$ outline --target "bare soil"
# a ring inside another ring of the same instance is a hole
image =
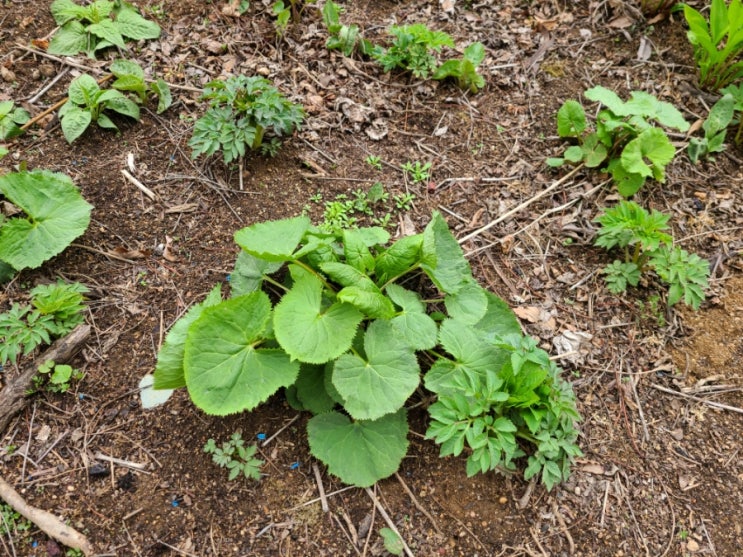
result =
[[[384,75],[375,63],[327,51],[319,7],[310,5],[282,39],[276,36],[268,2],[255,1],[241,18],[222,14],[223,1],[167,0],[137,4],[164,29],[160,40],[136,45],[126,54],[174,86],[175,104],[159,117],[150,105],[139,123],[119,119],[121,134],[94,128],[68,146],[53,116],[14,143],[0,166],[7,171],[21,164],[68,173],[94,208],[93,222],[84,237],[39,270],[23,273],[0,292],[0,309],[24,299],[30,286],[59,277],[81,281],[91,289],[87,319],[96,332],[75,363],[86,375],[68,394],[38,393],[0,436],[1,474],[32,504],[55,513],[88,535],[101,555],[142,556],[187,555],[384,555],[379,529],[386,526],[365,490],[345,487],[319,467],[330,510],[322,512],[304,430],[307,417],[292,410],[279,393],[255,412],[223,419],[204,415],[180,391],[160,409],[142,411],[136,385],[153,368],[158,347],[171,324],[219,281],[225,284],[236,254],[233,231],[254,222],[297,215],[308,205],[312,218],[321,218],[322,206],[309,200],[319,192],[325,201],[381,181],[392,194],[414,193],[415,205],[405,216],[420,231],[435,209],[443,212],[458,237],[473,231],[539,193],[567,171],[550,171],[543,161],[561,151],[553,117],[562,102],[599,83],[626,97],[637,88],[674,103],[692,122],[705,113],[711,98],[695,88],[695,73],[683,22],[678,16],[646,25],[630,2],[455,2],[450,14],[439,3],[415,0],[347,2],[343,22],[359,24],[368,38],[382,42],[389,24],[420,22],[452,34],[460,48],[479,39],[487,49],[484,91],[466,95],[452,84],[413,80],[402,74]],[[427,426],[425,409],[412,409],[410,451],[397,476],[378,483],[375,493],[415,555],[743,556],[743,417],[743,380],[742,167],[743,151],[730,147],[726,153],[693,167],[682,153],[669,168],[667,184],[650,184],[636,196],[643,205],[673,213],[674,237],[686,249],[709,259],[714,270],[707,300],[698,312],[666,307],[663,287],[651,279],[622,297],[608,294],[599,271],[609,257],[592,245],[595,215],[618,198],[599,173],[584,173],[464,245],[479,280],[512,304],[527,330],[554,354],[553,339],[567,330],[592,334],[579,362],[561,361],[580,401],[583,458],[576,463],[571,480],[549,493],[515,476],[488,475],[466,478],[463,458],[439,458],[437,446],[422,438]],[[248,158],[240,191],[238,171],[216,158],[192,161],[187,144],[194,120],[204,111],[197,93],[209,80],[236,73],[265,75],[308,112],[307,124],[272,159]],[[68,82],[85,67],[97,77],[107,62],[81,58],[57,60],[29,47],[55,30],[47,1],[6,0],[0,7],[0,99],[14,99],[35,115],[64,97]],[[222,441],[236,430],[248,439],[281,433],[261,450],[265,476],[260,482],[230,481],[201,449],[209,437]],[[7,555],[60,555],[58,546],[33,529],[0,538],[0,551]],[[427,183],[413,184],[399,168],[408,161],[431,162],[433,174]],[[154,202],[121,176],[132,154],[137,178],[156,194]],[[142,471],[101,460],[97,454],[143,465]],[[385,162],[379,171],[363,162],[370,153]],[[638,51],[648,40],[650,57],[640,61]],[[110,474],[91,475],[95,464],[104,464]]]

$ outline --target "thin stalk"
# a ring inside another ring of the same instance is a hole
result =
[[[323,285],[333,293],[336,294],[337,292],[336,288],[330,283],[326,280],[324,276],[319,273],[314,269],[310,266],[298,259],[290,261],[295,264],[317,277],[323,284]]]

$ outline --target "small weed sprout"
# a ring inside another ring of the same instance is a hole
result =
[[[38,375],[34,376],[33,381],[33,392],[37,392],[45,389],[50,392],[60,393],[64,393],[68,391],[73,381],[79,381],[84,375],[82,371],[65,364],[56,364],[53,360],[48,360],[38,367]]]
[[[240,432],[236,432],[231,435],[230,439],[222,444],[221,448],[217,446],[214,440],[210,438],[204,446],[203,451],[208,454],[211,454],[213,462],[220,466],[229,470],[228,480],[235,480],[241,473],[248,479],[260,480],[261,476],[260,468],[264,463],[264,461],[253,457],[258,449],[256,444],[246,446]]]
[[[411,72],[414,77],[424,79],[436,71],[438,64],[435,54],[445,46],[453,48],[455,46],[451,37],[445,32],[430,30],[425,24],[415,24],[400,26],[393,25],[387,31],[394,37],[392,45],[387,49],[379,48],[370,54],[382,65],[384,71],[388,72],[394,69],[400,69]]]
[[[365,160],[366,163],[373,168],[377,170],[381,170],[382,168],[382,162],[380,157],[378,156],[373,155],[369,155]]]
[[[430,171],[432,164],[428,162],[424,164],[419,161],[412,162],[408,161],[400,168],[412,179],[413,183],[419,183],[428,181],[430,177]]]

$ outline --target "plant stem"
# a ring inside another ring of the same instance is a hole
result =
[[[335,287],[324,278],[326,277],[323,276],[310,266],[300,260],[296,259],[291,261],[291,263],[295,264],[317,277],[324,285],[328,289],[336,295],[337,291]]]

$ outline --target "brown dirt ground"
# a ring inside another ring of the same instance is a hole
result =
[[[330,513],[321,512],[316,482],[303,430],[305,421],[277,395],[253,413],[220,419],[201,414],[180,391],[164,407],[143,412],[136,392],[139,379],[152,369],[163,334],[179,315],[229,273],[236,252],[233,231],[255,221],[297,215],[318,191],[326,200],[380,180],[391,193],[414,192],[417,202],[408,217],[420,229],[435,208],[443,211],[457,235],[464,235],[531,197],[564,174],[548,171],[543,160],[559,152],[553,117],[560,104],[596,83],[611,87],[625,97],[630,89],[643,89],[675,103],[693,121],[710,101],[695,89],[691,55],[679,18],[650,25],[619,18],[636,14],[629,2],[459,2],[450,16],[437,3],[414,0],[348,3],[344,21],[358,23],[377,41],[391,22],[423,22],[450,33],[460,46],[479,39],[487,46],[486,87],[479,95],[464,95],[452,86],[382,74],[374,64],[328,52],[318,9],[309,7],[283,40],[276,39],[266,2],[253,1],[248,13],[237,19],[221,14],[222,2],[164,0],[138,3],[163,27],[162,39],[132,48],[131,55],[171,84],[194,88],[227,73],[263,74],[308,110],[308,122],[274,159],[249,158],[241,192],[236,171],[216,159],[191,162],[187,145],[193,120],[203,108],[197,93],[179,88],[174,106],[160,117],[146,110],[140,123],[121,122],[121,135],[93,128],[70,147],[52,118],[12,145],[12,154],[0,163],[7,170],[19,163],[68,173],[95,207],[91,229],[72,247],[38,271],[24,273],[0,293],[0,305],[22,299],[28,286],[60,276],[91,287],[88,317],[96,332],[76,364],[87,373],[71,394],[39,394],[0,436],[1,473],[32,504],[50,510],[87,534],[102,555],[383,555],[378,529],[384,525],[366,492],[352,488],[329,497]],[[553,337],[567,330],[591,332],[590,350],[581,364],[562,363],[572,378],[583,417],[581,444],[584,453],[568,483],[549,493],[514,476],[465,476],[463,459],[438,459],[436,446],[423,439],[425,412],[412,410],[410,450],[397,477],[378,483],[377,494],[415,555],[573,555],[590,556],[743,555],[743,466],[740,454],[743,425],[740,413],[708,405],[709,401],[742,408],[743,280],[741,273],[741,151],[734,150],[694,167],[682,155],[670,166],[668,183],[648,186],[639,195],[642,204],[672,212],[676,239],[711,260],[714,272],[708,300],[700,311],[648,310],[650,297],[664,294],[653,281],[620,297],[608,295],[597,272],[607,256],[590,246],[597,212],[617,198],[596,173],[582,175],[465,245],[479,279],[527,316],[524,326],[550,350]],[[18,47],[49,35],[55,27],[46,3],[9,0],[0,5],[0,64],[15,75],[0,84],[0,99],[13,98],[36,114],[62,97],[76,68]],[[247,439],[287,427],[262,451],[266,476],[261,482],[229,482],[200,449],[209,437],[222,440],[238,429]],[[0,543],[7,555],[57,555],[42,533],[33,530]],[[107,479],[87,475],[98,453],[146,465],[142,472],[116,465]],[[431,182],[422,186],[406,182],[399,165],[416,160],[433,163]],[[158,195],[153,203],[121,176],[129,153],[134,155],[137,177]],[[376,142],[365,133],[377,118],[387,126],[387,136]],[[126,263],[101,254],[118,248],[144,256]],[[175,262],[156,254],[168,236],[172,240]],[[643,36],[653,45],[649,61],[636,59]],[[62,72],[68,72],[33,104],[28,99]],[[326,493],[344,488],[334,477],[322,474]],[[362,162],[371,153],[383,159],[381,172]],[[101,63],[78,57],[79,64],[97,68]],[[320,218],[319,206],[310,204],[313,218]]]

